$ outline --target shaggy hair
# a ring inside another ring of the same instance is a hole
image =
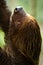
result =
[[[35,19],[35,18],[32,17],[32,16],[26,13],[25,12],[23,9],[20,9],[20,10],[18,9],[19,11],[16,11],[15,9],[11,19],[12,18],[10,23],[10,26],[9,26],[9,32],[8,33],[7,39],[8,40],[6,45],[6,48],[5,48],[7,53],[10,54],[12,56],[14,55],[14,57],[16,57],[16,58],[19,59],[17,60],[20,65],[38,65],[39,62],[40,51],[41,51],[41,41],[43,40],[41,39],[40,28],[37,22]],[[12,50],[13,49],[13,52],[11,52]],[[26,61],[28,59],[28,62]],[[22,60],[22,63],[21,63],[21,60]],[[26,60],[24,58],[26,58]],[[11,49],[11,48],[13,48]],[[23,54],[21,55],[21,54]],[[23,57],[22,56],[23,55]],[[21,57],[19,58],[19,57]],[[22,63],[24,63],[22,64]],[[10,53],[9,53],[10,52]],[[20,53],[19,52],[20,52]],[[16,56],[15,56],[16,55]],[[19,60],[20,60],[20,61]],[[25,62],[24,62],[25,61]],[[33,64],[32,64],[33,63]]]
[[[28,14],[28,16],[26,12],[25,14],[25,11],[21,8],[18,9],[19,11],[14,10],[14,12],[11,18],[11,22],[10,20],[9,22],[11,13],[6,7],[6,4],[4,0],[1,0],[0,3],[0,25],[4,31],[5,32],[9,35],[6,35],[6,43],[3,49],[1,47],[0,50],[0,65],[38,65],[39,61],[39,59],[41,48],[41,42],[42,40],[41,39],[40,28],[36,20],[31,16]],[[9,23],[10,21],[10,25]],[[9,28],[9,32],[8,30]]]

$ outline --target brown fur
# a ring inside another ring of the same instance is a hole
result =
[[[1,0],[0,3],[0,26],[2,27],[3,31],[7,33],[8,32],[8,35],[6,37],[6,44],[4,48],[5,49],[1,49],[0,47],[0,65],[38,65],[39,59],[41,48],[41,39],[40,28],[37,22],[32,16],[28,15],[26,15],[28,14],[24,12],[24,10],[20,12],[22,12],[21,15],[18,11],[17,13],[14,12],[11,18],[12,18],[11,22],[10,20],[9,22],[11,13],[6,7],[6,5],[4,1],[5,0]],[[9,33],[8,30],[8,28],[9,29]],[[9,24],[10,21],[10,25]]]
[[[13,17],[12,15],[12,20],[10,24],[8,35],[7,39],[8,37],[8,44],[7,45],[9,45],[9,44],[12,45],[13,50],[16,55],[15,50],[15,48],[25,57],[29,60],[32,61],[35,65],[38,65],[39,61],[39,59],[41,48],[41,39],[40,28],[36,20],[34,19],[36,18],[34,18],[28,14],[28,16],[24,11],[25,14],[24,15],[19,13],[20,12],[16,13],[14,11]],[[19,55],[19,54],[18,53],[18,55]],[[21,55],[20,54],[20,56],[21,56]],[[21,59],[21,58],[20,57],[20,59]],[[23,58],[22,57],[22,59],[23,59]],[[31,59],[32,60],[30,60],[30,59]],[[30,63],[30,65],[31,65],[31,64]]]

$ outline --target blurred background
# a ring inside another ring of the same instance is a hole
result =
[[[20,6],[22,6],[26,12],[35,17],[38,22],[38,23],[40,27],[42,38],[42,47],[40,56],[40,60],[39,65],[43,65],[43,15],[42,17],[43,13],[43,0],[6,0],[7,5],[12,12],[13,13],[15,7]],[[5,43],[4,40],[4,33],[1,29],[0,31],[0,45],[2,48]],[[37,52],[38,52],[38,51],[37,50]]]

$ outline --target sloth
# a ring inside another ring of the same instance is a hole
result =
[[[25,65],[26,64],[26,65],[38,65],[39,64],[40,51],[41,51],[41,42],[42,42],[42,39],[41,39],[40,27],[39,27],[38,23],[35,18],[30,15],[26,13],[22,7],[18,7],[14,9],[14,12],[11,18],[11,21],[9,26],[9,32],[8,32],[8,36],[7,36],[7,43],[5,47],[7,53],[8,52],[8,54],[10,54],[12,57],[14,53],[18,59],[21,60],[22,59],[23,60],[22,63],[20,62],[21,64],[20,65],[23,63],[23,65]],[[23,55],[25,58],[28,59],[28,62],[26,62],[22,56]],[[13,52],[11,52],[11,48],[13,49]],[[25,61],[26,63],[23,62],[23,61]],[[19,58],[19,57],[22,57],[22,58]],[[18,53],[20,52],[21,54]],[[9,52],[10,51],[10,53]],[[20,51],[18,52],[18,51]],[[30,61],[32,61],[30,62]],[[32,63],[33,62],[33,64]],[[11,46],[11,47],[10,47]],[[22,54],[22,55],[21,54]],[[14,56],[15,57],[15,56]],[[19,61],[18,61],[19,62]],[[27,64],[26,64],[27,63]]]
[[[38,24],[38,23],[35,18],[30,15],[26,13],[22,7],[18,7],[14,9],[13,15],[11,17],[11,10],[10,12],[6,5],[6,2],[4,0],[0,0],[0,26],[5,33],[5,46],[2,48],[0,48],[0,65],[38,65],[39,64],[39,60],[41,49],[41,44],[42,40],[41,35],[40,28]]]

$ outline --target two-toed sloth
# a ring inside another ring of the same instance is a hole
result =
[[[37,21],[36,22],[35,18],[25,12],[22,7],[18,7],[14,9],[14,12],[11,18],[11,19],[10,21],[11,12],[7,9],[6,4],[4,0],[0,0],[0,26],[1,26],[3,31],[8,34],[5,35],[5,42],[6,40],[5,44],[4,49],[0,48],[0,65],[38,65],[39,61],[39,59],[41,48],[41,41],[42,43],[41,37],[40,28]]]
[[[37,22],[34,17],[33,17],[25,12],[22,7],[19,7],[15,8],[14,12],[11,18],[10,27],[9,25],[8,39],[8,40],[11,42],[7,43],[13,45],[13,48],[17,47],[15,48],[19,50],[18,51],[22,52],[20,53],[22,54],[29,59],[30,58],[33,60],[36,65],[38,65],[39,59],[41,48],[41,39],[40,28]]]

